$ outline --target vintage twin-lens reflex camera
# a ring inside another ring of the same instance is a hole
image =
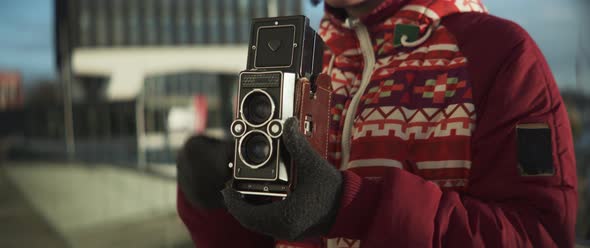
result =
[[[252,25],[247,68],[239,74],[238,101],[235,119],[231,125],[230,130],[235,140],[235,153],[234,160],[230,165],[233,169],[232,187],[245,195],[251,195],[285,197],[294,189],[294,177],[296,169],[282,143],[283,122],[290,117],[296,116],[300,121],[300,129],[319,154],[326,157],[329,119],[329,110],[331,97],[330,80],[327,75],[321,74],[324,45],[322,40],[309,25],[309,19],[304,16],[288,16],[284,17],[254,19]]]

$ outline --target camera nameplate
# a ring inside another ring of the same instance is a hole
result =
[[[283,73],[283,78],[281,88],[281,98],[280,102],[281,110],[279,114],[279,118],[284,121],[285,121],[289,118],[294,116],[295,107],[295,103],[294,99],[296,98],[296,81],[297,81],[295,73]]]

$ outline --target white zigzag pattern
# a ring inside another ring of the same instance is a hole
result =
[[[333,24],[328,20],[323,20],[320,25],[320,30],[321,36],[324,41],[327,41],[331,39],[338,34],[337,28],[335,28]]]
[[[412,134],[414,135],[414,139],[419,140],[425,140],[431,137],[447,137],[451,135],[451,131],[455,129],[455,134],[459,136],[471,136],[471,131],[475,128],[474,124],[469,124],[468,128],[464,128],[462,123],[448,123],[445,130],[441,129],[441,123],[433,128],[428,128],[426,132],[423,131],[423,127],[407,127],[404,133],[400,124],[382,124],[384,128],[380,128],[378,124],[369,124],[363,125],[360,131],[355,130],[353,134],[353,139],[370,136],[374,137],[381,136],[389,136],[391,131],[394,131],[394,135],[404,140],[409,140]]]
[[[371,137],[390,136],[393,130],[393,134],[403,140],[409,140],[412,135],[418,140],[428,139],[430,137],[446,137],[451,135],[453,130],[457,136],[470,136],[476,125],[470,122],[465,128],[463,121],[451,122],[444,124],[439,122],[446,119],[461,118],[468,118],[475,120],[474,104],[466,103],[459,106],[456,104],[449,105],[445,109],[433,108],[425,108],[420,111],[415,109],[387,107],[380,107],[381,113],[373,108],[368,108],[362,111],[353,131],[353,139],[371,136]],[[425,123],[423,122],[434,123],[438,123],[434,126],[427,127],[421,126],[408,127],[403,131],[403,125],[413,123]],[[370,121],[379,121],[382,120],[397,120],[404,123],[384,123],[368,124],[363,122]],[[382,113],[387,113],[385,117]]]
[[[359,248],[360,246],[361,241],[359,240],[350,239],[342,238],[334,238],[332,239],[328,239],[327,242],[327,247],[330,248]]]
[[[455,6],[462,12],[469,12],[473,11],[478,12],[487,12],[487,10],[483,4],[479,1],[477,1],[473,0],[466,3],[465,2],[464,0],[455,0]]]
[[[333,68],[331,77],[332,79],[331,86],[332,84],[332,89],[334,89],[334,94],[339,95],[345,96],[349,96],[348,89],[345,83],[342,83],[342,81],[350,82],[354,85],[357,80],[355,74],[351,72],[343,72],[337,68]]]
[[[415,60],[411,60],[403,61],[399,66],[400,68],[412,66],[413,67],[419,67],[440,66],[445,66],[449,65],[462,64],[467,62],[466,58],[462,57],[461,57],[450,60],[444,59],[435,59]]]

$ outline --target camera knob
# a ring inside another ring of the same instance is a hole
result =
[[[244,121],[240,120],[234,120],[231,125],[231,126],[230,130],[232,135],[237,138],[243,136],[246,131],[246,124]]]
[[[236,133],[240,133],[243,132],[244,129],[243,124],[242,126],[239,122],[234,128],[234,130]]]
[[[267,127],[267,131],[270,137],[271,136],[273,138],[277,138],[281,136],[283,131],[283,125],[281,121],[279,120],[273,120],[271,121],[270,121]]]

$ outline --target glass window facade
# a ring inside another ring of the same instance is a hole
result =
[[[247,43],[250,22],[252,18],[267,16],[269,0],[103,0],[99,1],[89,0],[56,0],[66,15],[58,15],[58,22],[67,22],[68,31],[71,35],[69,47],[97,47],[144,46],[168,46],[205,43],[214,44],[228,44]],[[279,15],[289,15],[302,14],[305,1],[293,0],[276,0]]]
[[[105,90],[110,79],[71,75],[70,62],[72,52],[76,49],[143,47],[167,47],[201,45],[245,45],[249,39],[251,18],[266,17],[269,12],[283,15],[302,14],[305,1],[293,0],[277,0],[275,5],[278,9],[274,12],[268,9],[271,0],[99,0],[56,0],[56,10],[57,61],[62,78],[72,78],[72,87],[74,91],[73,116],[76,157],[83,160],[101,159],[100,153],[107,153],[109,141],[131,147],[124,150],[136,156],[138,151],[137,108],[137,99],[123,102],[110,102],[105,100]],[[173,162],[173,154],[181,142],[171,130],[170,121],[187,109],[192,108],[193,113],[199,102],[206,102],[206,129],[219,129],[228,125],[231,119],[232,103],[225,102],[233,95],[237,75],[202,74],[190,72],[176,73],[146,77],[143,91],[145,95],[144,128],[145,135],[161,135],[153,139],[164,141],[148,146],[147,162]],[[114,157],[127,159],[124,155]]]

